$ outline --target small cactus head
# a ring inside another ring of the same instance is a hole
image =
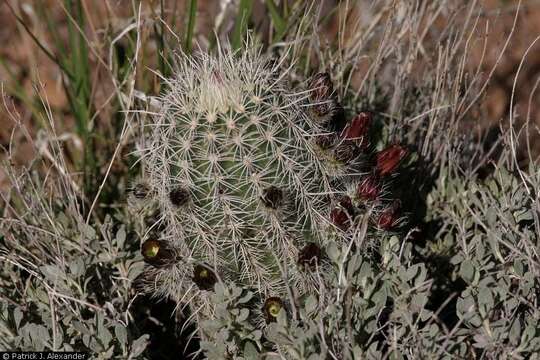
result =
[[[202,290],[213,290],[214,286],[217,281],[216,275],[214,273],[209,267],[205,265],[198,264],[194,266],[193,277],[193,282]]]
[[[276,252],[288,266],[297,267],[297,255],[305,242],[303,236],[323,244],[324,231],[328,230],[328,205],[323,195],[340,193],[344,187],[336,182],[329,164],[340,132],[330,131],[312,111],[329,117],[337,112],[334,91],[328,74],[318,74],[312,81],[310,91],[296,91],[290,87],[286,74],[277,76],[260,53],[251,50],[238,55],[224,48],[216,54],[181,57],[173,77],[166,81],[167,89],[160,97],[161,108],[144,133],[148,144],[141,149],[141,161],[144,165],[143,179],[152,185],[151,200],[161,212],[158,225],[163,224],[167,227],[154,236],[165,241],[186,262],[179,262],[172,268],[151,269],[162,279],[172,276],[187,280],[182,288],[174,282],[161,281],[154,291],[176,298],[185,298],[185,288],[210,289],[221,274],[228,280],[254,290],[258,295],[270,293],[282,297],[287,291],[276,263]],[[322,152],[314,141],[322,134],[329,134],[327,145],[331,148],[324,159],[319,158]],[[185,265],[192,264],[213,264],[221,273],[213,273],[209,267]],[[154,258],[151,250],[146,258],[149,263],[162,264]],[[163,254],[163,247],[159,247],[157,254]],[[300,242],[292,242],[290,238],[298,238]]]
[[[395,144],[390,146],[379,152],[376,156],[376,168],[380,176],[384,176],[392,173],[396,170],[400,163],[408,154],[408,150],[399,144]]]
[[[284,307],[283,301],[278,297],[269,297],[264,302],[262,310],[267,323],[274,322],[275,322],[277,318],[279,313]]]
[[[149,239],[142,244],[141,248],[141,252],[144,258],[145,262],[155,267],[160,267],[172,265],[175,262],[176,258],[174,251],[163,241],[154,239]]]
[[[346,126],[346,111],[339,104],[329,75],[325,73],[315,75],[309,85],[309,91],[296,91],[289,86],[286,74],[277,74],[266,67],[260,53],[246,51],[240,54],[221,50],[215,55],[186,56],[181,58],[173,78],[166,80],[168,89],[160,97],[160,109],[144,133],[148,146],[142,147],[143,179],[153,186],[148,200],[160,210],[159,218],[152,227],[166,226],[143,245],[142,251],[150,273],[157,275],[151,291],[177,299],[199,298],[211,304],[210,295],[206,291],[212,289],[220,277],[254,291],[257,299],[265,299],[264,293],[275,295],[265,300],[262,312],[267,321],[274,321],[284,305],[281,299],[289,292],[278,262],[294,270],[291,278],[302,297],[316,288],[319,279],[308,272],[296,271],[316,268],[321,260],[321,250],[330,240],[347,241],[352,234],[348,232],[360,211],[344,193],[350,191],[349,184],[355,182],[362,169],[361,162],[366,155],[371,117],[370,113],[360,113]],[[404,155],[393,148],[381,152],[377,158],[377,176],[388,174],[395,169]],[[366,183],[357,196],[370,199],[378,197]],[[194,296],[185,292],[203,290]],[[387,227],[386,221],[381,221],[380,227]]]
[[[298,263],[302,268],[307,269],[312,269],[316,268],[319,264],[321,256],[321,249],[317,244],[313,243],[309,243],[301,249],[298,255]]]

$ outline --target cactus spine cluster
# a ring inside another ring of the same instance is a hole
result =
[[[373,120],[370,113],[362,112],[347,123],[328,74],[316,74],[303,89],[293,91],[287,77],[277,64],[264,60],[256,50],[239,54],[223,51],[216,56],[181,57],[175,77],[167,81],[168,90],[161,98],[161,109],[148,126],[148,146],[141,155],[145,170],[142,181],[134,187],[132,197],[159,210],[146,233],[142,251],[149,266],[145,276],[150,292],[180,301],[208,299],[205,295],[217,281],[231,281],[259,293],[261,304],[273,304],[265,311],[266,318],[275,314],[280,300],[292,292],[296,296],[316,291],[317,283],[314,273],[325,265],[323,253],[326,243],[331,240],[343,243],[352,238],[358,216],[369,209],[375,231],[390,230],[399,222],[396,203],[386,206],[382,202],[385,191],[381,178],[392,173],[407,152],[400,145],[393,145],[375,155],[370,151],[369,130]]]

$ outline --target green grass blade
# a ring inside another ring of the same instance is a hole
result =
[[[275,35],[274,42],[281,40],[285,33],[287,29],[287,22],[281,15],[277,6],[275,5],[274,0],[266,0],[266,5],[271,17],[275,31]]]
[[[253,0],[241,0],[239,7],[238,18],[236,22],[231,41],[233,49],[236,50],[240,48],[245,35],[247,32],[249,20],[250,19],[253,5]]]
[[[189,14],[185,43],[185,49],[186,53],[190,54],[192,52],[193,38],[196,19],[197,4],[197,0],[189,0],[188,7],[188,16]]]

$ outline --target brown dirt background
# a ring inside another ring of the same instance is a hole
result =
[[[45,56],[15,19],[4,2],[0,2],[0,59],[4,60],[10,72],[0,66],[0,83],[5,94],[7,87],[19,83],[27,94],[35,94],[34,87],[38,86],[54,112],[56,129],[59,134],[72,132],[74,123],[62,85],[61,74],[57,66]],[[483,116],[478,128],[485,129],[507,125],[513,84],[524,54],[535,38],[540,35],[540,0],[523,2],[509,47],[497,66],[483,101]],[[478,27],[483,32],[487,29],[487,54],[481,59],[483,41],[480,37],[474,45],[468,60],[470,69],[479,69],[484,73],[488,73],[495,66],[502,47],[512,28],[518,1],[481,0],[483,9]],[[0,146],[8,149],[10,142],[14,145],[10,162],[21,165],[29,163],[34,156],[33,148],[22,132],[13,130],[16,126],[9,112],[14,113],[29,130],[31,136],[36,135],[38,127],[32,112],[19,101],[7,97],[6,101],[9,111],[0,102]],[[540,120],[540,96],[533,91],[540,80],[540,40],[530,50],[519,73],[515,95],[515,111],[521,124],[528,116],[535,125],[533,140],[538,139]],[[103,31],[114,31],[123,28],[133,13],[130,0],[106,0],[102,1],[83,1],[88,20],[88,39],[99,47],[98,39]],[[46,44],[52,44],[44,24],[36,14],[33,0],[7,0],[37,35]],[[93,77],[99,85],[94,90],[93,100],[96,108],[102,109],[95,121],[102,124],[111,119],[107,107],[103,106],[114,89],[112,84],[95,63]],[[208,33],[219,10],[219,1],[199,1],[197,34]],[[67,36],[67,18],[57,0],[41,0],[50,12],[60,33]],[[158,1],[142,1],[143,16],[153,17],[151,7]],[[6,177],[0,169],[0,189],[5,189],[7,185]],[[540,141],[531,142],[536,157],[540,152]],[[182,12],[186,7],[183,0],[172,3]],[[261,11],[255,8],[254,17],[261,17]],[[156,51],[151,46],[146,51]],[[3,154],[0,159],[5,160],[7,155]]]

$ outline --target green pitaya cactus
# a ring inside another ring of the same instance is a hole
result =
[[[147,144],[141,155],[145,170],[141,182],[133,187],[131,203],[156,208],[157,215],[146,233],[142,251],[149,265],[145,277],[145,289],[158,295],[169,296],[178,301],[212,307],[209,295],[217,281],[232,282],[255,292],[262,307],[261,320],[277,315],[277,299],[316,292],[325,266],[324,249],[329,240],[349,245],[360,225],[360,213],[372,218],[373,232],[392,230],[399,225],[398,202],[385,202],[386,192],[381,179],[393,173],[407,152],[402,146],[394,145],[376,155],[370,151],[369,130],[373,118],[370,113],[362,112],[347,123],[328,74],[317,74],[300,90],[293,89],[288,80],[288,74],[278,63],[265,60],[256,50],[238,54],[224,50],[216,56],[181,57],[175,77],[167,80],[168,90],[161,98],[161,108],[149,126]],[[266,304],[272,304],[272,309],[266,309]]]

